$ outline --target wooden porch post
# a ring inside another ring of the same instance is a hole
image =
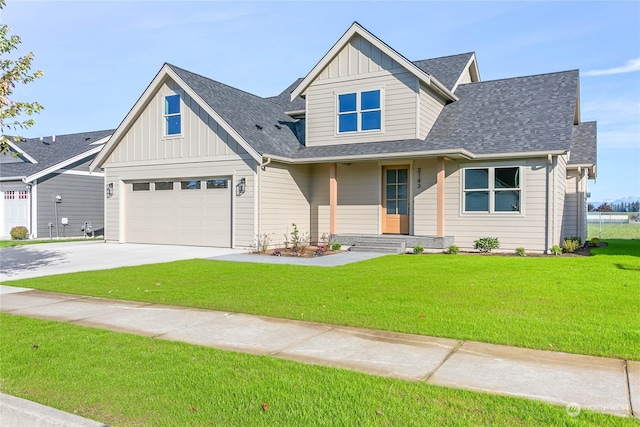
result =
[[[337,176],[337,163],[330,163],[329,168],[330,185],[329,188],[329,204],[330,226],[330,234],[336,234],[337,230]]]
[[[438,157],[437,160],[437,228],[437,237],[444,237],[445,233],[444,206],[444,196],[445,174],[445,159],[442,157]]]

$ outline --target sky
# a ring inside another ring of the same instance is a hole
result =
[[[538,1],[534,2],[338,1],[317,2],[167,1],[42,1],[8,0],[0,17],[23,41],[12,57],[34,52],[33,69],[43,70],[43,77],[28,85],[17,87],[11,99],[15,101],[38,101],[45,109],[35,117],[36,125],[20,134],[26,138],[117,128],[165,62],[261,96],[276,96],[297,78],[305,76],[355,20],[409,60],[418,60],[475,51],[482,81],[580,69],[581,121],[598,121],[598,144],[597,181],[589,181],[590,201],[600,202],[640,195],[640,1]]]

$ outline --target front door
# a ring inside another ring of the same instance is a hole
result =
[[[409,166],[385,166],[383,169],[383,199],[382,232],[386,234],[409,234]]]

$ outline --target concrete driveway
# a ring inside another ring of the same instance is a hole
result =
[[[66,242],[28,245],[4,248],[0,249],[0,282],[14,280],[83,271],[115,268],[125,266],[131,266],[198,258],[209,258],[246,252],[246,250],[222,248],[161,245],[105,243],[101,241],[88,241],[86,242]]]

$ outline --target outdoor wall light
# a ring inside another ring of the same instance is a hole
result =
[[[246,187],[246,180],[245,178],[241,178],[238,182],[236,186],[236,195],[239,196],[243,194],[244,194]]]

